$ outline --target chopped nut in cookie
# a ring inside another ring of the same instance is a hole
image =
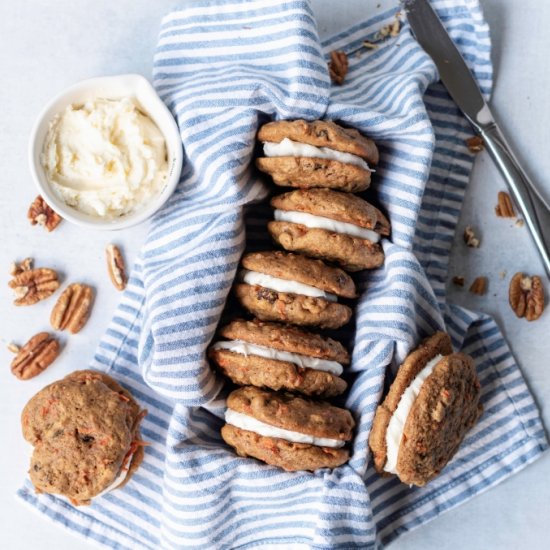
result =
[[[11,364],[11,372],[18,378],[22,380],[27,380],[36,376],[42,372],[56,359],[60,352],[60,346],[58,340],[46,332],[41,332],[31,338],[17,353]]]
[[[62,219],[44,200],[41,195],[38,195],[29,208],[27,216],[33,226],[36,225],[40,225],[46,228],[48,232],[52,231],[58,226]]]
[[[472,226],[467,226],[464,231],[463,238],[465,243],[468,247],[477,248],[480,246],[480,242],[479,238],[477,238],[473,229]]]
[[[498,203],[495,208],[495,212],[498,217],[514,218],[516,216],[513,204],[510,195],[506,192],[502,191],[498,193]]]
[[[471,285],[469,289],[470,292],[477,295],[482,295],[486,294],[488,281],[487,277],[482,276],[476,278]]]
[[[345,52],[340,50],[336,50],[331,52],[330,53],[330,61],[328,64],[329,74],[332,81],[333,82],[339,85],[342,85],[344,81],[347,74],[349,65],[348,58]]]
[[[528,276],[520,272],[514,275],[511,280],[509,290],[509,302],[511,307],[519,318],[525,317],[529,321],[537,320],[542,314],[545,305],[544,292],[541,280],[539,276]]]

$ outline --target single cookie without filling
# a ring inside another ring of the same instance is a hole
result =
[[[482,412],[482,407],[480,403],[480,385],[472,358],[462,353],[453,353],[449,336],[440,332],[427,339],[407,357],[400,367],[385,399],[377,409],[369,439],[369,445],[373,454],[375,470],[384,475],[394,474],[405,484],[423,486],[438,475],[455,454],[466,434],[476,423]]]

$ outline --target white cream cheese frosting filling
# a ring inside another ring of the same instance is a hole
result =
[[[386,462],[383,470],[392,474],[397,474],[397,462],[399,449],[407,418],[424,382],[432,373],[436,365],[444,356],[439,354],[427,363],[425,367],[420,371],[402,395],[397,408],[390,419],[386,433]]]
[[[264,142],[264,154],[268,157],[282,157],[287,156],[298,157],[321,158],[355,165],[365,170],[373,172],[369,167],[367,162],[359,156],[325,147],[318,147],[303,143],[293,141],[288,138],[284,138],[281,142],[277,143],[273,142]]]
[[[258,420],[248,415],[230,409],[226,409],[225,418],[226,423],[241,429],[253,432],[266,437],[274,437],[297,443],[304,443],[323,447],[340,448],[344,446],[345,442],[340,440],[325,438],[320,438],[306,434],[276,427]]]
[[[128,470],[131,464],[134,455],[136,451],[135,449],[124,462],[124,463],[113,482],[107,487],[97,495],[92,498],[97,498],[115,490],[124,483],[128,475]]]
[[[283,221],[293,223],[300,224],[312,229],[316,228],[352,236],[368,240],[375,243],[379,242],[381,236],[374,231],[360,227],[354,224],[338,221],[333,219],[301,212],[293,211],[288,211],[276,209],[274,212],[274,217],[276,221]]]
[[[267,274],[249,270],[242,270],[241,275],[241,280],[245,283],[251,285],[257,285],[279,292],[299,294],[312,297],[321,298],[331,301],[337,302],[337,297],[316,287],[294,281],[273,277]]]
[[[253,355],[269,359],[290,362],[302,368],[307,368],[329,372],[337,376],[341,375],[343,371],[342,365],[335,361],[322,359],[291,352],[280,350],[254,344],[240,340],[231,340],[229,341],[221,341],[216,343],[211,347],[214,349],[223,349],[246,356]]]

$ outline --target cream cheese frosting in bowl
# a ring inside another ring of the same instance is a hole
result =
[[[85,80],[67,89],[51,101],[42,112],[32,132],[30,144],[30,167],[40,193],[48,204],[64,218],[79,225],[100,229],[120,229],[136,225],[153,215],[166,201],[178,183],[182,167],[183,153],[179,131],[174,119],[149,82],[143,76],[130,74]]]

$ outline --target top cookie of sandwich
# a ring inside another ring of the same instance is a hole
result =
[[[483,408],[479,401],[481,392],[479,379],[472,358],[462,353],[454,353],[440,359],[435,366],[432,373],[424,382],[406,420],[397,459],[397,475],[402,482],[419,486],[423,486],[439,474],[456,453],[464,437],[475,424],[481,415]]]
[[[283,120],[268,123],[262,126],[258,133],[258,139],[263,142],[273,142],[278,143],[286,138],[300,143],[304,143],[318,147],[327,147],[335,150],[360,156],[372,164],[377,164],[379,159],[378,149],[373,141],[363,136],[355,129],[344,128],[331,121],[312,121],[298,120],[290,121]]]
[[[245,254],[241,262],[244,268],[249,270],[267,274],[277,278],[284,279],[310,285],[335,295],[347,298],[356,298],[355,284],[349,275],[342,270],[338,268],[328,266],[319,260],[314,260],[301,255],[276,251],[265,251]]]
[[[354,195],[325,189],[303,189],[289,192],[273,197],[270,204],[275,208],[281,210],[302,212],[318,216],[329,218],[372,230],[384,236],[390,235],[390,224],[386,217],[375,207],[366,201]]]
[[[314,401],[286,393],[276,393],[249,386],[238,389],[227,397],[227,407],[235,411],[251,416],[260,421],[287,430],[295,431],[321,438],[329,438],[344,441],[350,441],[355,423],[350,412],[325,402]]]
[[[258,345],[275,349],[338,362],[342,364],[349,364],[350,360],[349,354],[342,344],[330,338],[323,337],[318,334],[299,329],[295,327],[271,322],[265,322],[255,319],[251,321],[236,320],[221,328],[219,332],[224,338],[249,342]]]
[[[37,491],[65,495],[75,504],[86,504],[115,480],[132,448],[132,443],[139,438],[139,422],[142,416],[138,405],[129,393],[110,377],[99,372],[86,370],[76,372],[44,388],[29,401],[22,414],[23,435],[27,441],[35,446],[31,462],[30,477]],[[80,475],[87,470],[88,475]]]

